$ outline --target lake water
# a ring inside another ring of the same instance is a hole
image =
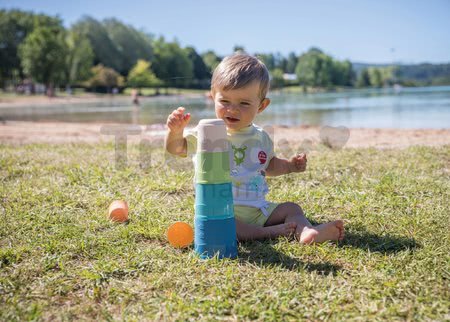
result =
[[[450,128],[450,86],[416,88],[351,90],[340,92],[305,94],[270,93],[271,105],[257,118],[256,123],[262,126],[267,124],[286,125],[320,125],[374,128]],[[166,97],[161,96],[150,100],[142,100],[140,109],[133,108],[129,98],[106,99],[100,103],[53,106],[6,107],[0,109],[0,118],[7,120],[42,121],[86,122],[112,122],[150,124],[156,124],[165,123],[168,114],[176,107],[183,106],[192,114],[191,124],[196,124],[201,118],[214,118],[214,108],[212,102],[205,98],[201,97],[194,98]]]

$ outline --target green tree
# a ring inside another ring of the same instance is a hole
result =
[[[64,37],[64,33],[57,30],[46,27],[38,27],[31,33],[26,38],[19,48],[19,53],[24,73],[30,76],[36,81],[44,84],[47,89],[47,95],[54,96],[54,86],[63,80],[66,66],[65,58],[67,53]]]
[[[0,75],[3,80],[0,84],[1,87],[5,85],[4,81],[13,79],[14,77],[23,78],[23,72],[18,49],[20,45],[33,30],[38,27],[47,27],[52,29],[63,30],[61,19],[41,14],[35,14],[28,12],[17,10],[0,10]]]
[[[214,51],[208,51],[201,55],[205,64],[209,69],[210,73],[212,74],[214,70],[220,62],[221,61],[221,57],[217,56]]]
[[[240,45],[235,45],[233,48],[233,53],[246,53],[245,47]]]
[[[154,46],[155,60],[153,65],[156,76],[165,83],[166,86],[181,87],[187,86],[191,81],[194,75],[193,72],[193,65],[190,59],[189,59],[187,50],[181,48],[177,42],[166,43],[162,37],[154,42]]]
[[[271,73],[271,87],[274,88],[279,88],[283,87],[285,83],[284,80],[283,76],[284,74],[283,70],[279,68],[275,68]]]
[[[383,86],[383,81],[381,72],[379,68],[376,68],[372,67],[368,69],[368,72],[371,86],[380,88],[381,87]]]
[[[284,57],[283,57],[281,53],[278,52],[273,55],[274,59],[274,69],[280,69],[284,72],[286,69],[287,59]]]
[[[295,54],[294,52],[289,53],[289,54],[287,59],[285,72],[291,74],[295,73],[296,67],[298,62],[298,58]]]
[[[333,64],[332,58],[326,55],[319,49],[315,48],[311,48],[308,52],[300,56],[296,68],[296,73],[300,84],[304,86],[323,87],[327,87],[332,84],[331,79]]]
[[[84,84],[89,87],[98,89],[99,88],[105,88],[108,93],[112,92],[110,88],[123,86],[124,80],[122,76],[118,72],[111,68],[104,66],[100,64],[92,67],[91,71],[92,77]]]
[[[66,60],[65,77],[66,85],[69,87],[78,82],[83,81],[90,77],[90,71],[93,65],[94,53],[87,37],[74,31],[68,31],[66,39],[67,51]]]
[[[354,73],[353,71],[351,62],[347,60],[343,61],[333,60],[332,73],[332,83],[333,85],[342,86],[352,86],[354,81]]]
[[[114,43],[109,36],[105,27],[98,21],[90,17],[84,17],[76,23],[72,28],[73,31],[86,36],[89,40],[94,53],[94,65],[103,64],[101,65],[106,66],[118,71],[124,70],[123,64],[123,60],[120,53],[117,49]]]
[[[271,71],[275,68],[275,58],[273,54],[257,54],[256,57],[262,61],[270,72]]]
[[[134,28],[132,26],[126,25],[116,19],[107,19],[103,21],[103,25],[109,37],[113,43],[119,55],[121,69],[117,69],[122,75],[126,75],[139,59],[143,59],[151,62],[153,58],[153,51],[150,37],[138,31]]]
[[[193,73],[195,81],[190,84],[195,85],[193,86],[197,85],[201,87],[204,82],[209,83],[209,80],[211,76],[209,69],[204,62],[202,58],[196,51],[193,47],[187,47],[186,50],[189,58],[192,63],[193,67]]]
[[[389,66],[381,68],[380,67],[380,71],[383,85],[386,85],[391,86],[395,83],[396,79],[395,75],[396,73],[396,67],[394,66]]]
[[[151,69],[151,63],[147,61],[143,60],[138,60],[136,64],[130,71],[128,75],[127,84],[129,86],[138,88],[149,87],[158,87],[162,85],[162,83],[156,76]]]
[[[365,69],[363,69],[358,76],[356,83],[356,86],[361,88],[362,87],[367,87],[371,86],[369,73],[367,68]]]

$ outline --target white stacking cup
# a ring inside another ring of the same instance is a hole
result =
[[[227,134],[225,122],[221,119],[202,119],[198,124],[197,129],[198,133],[197,146],[197,152],[225,152],[229,151],[229,143],[227,138]]]

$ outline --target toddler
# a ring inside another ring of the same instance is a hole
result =
[[[224,59],[216,68],[213,74],[211,84],[211,95],[214,101],[216,117],[222,119],[226,124],[228,138],[231,144],[232,154],[230,164],[237,237],[241,241],[294,235],[299,242],[306,244],[323,242],[329,240],[337,241],[344,239],[344,221],[338,220],[314,226],[306,219],[300,206],[292,202],[275,203],[267,201],[265,197],[268,192],[265,176],[276,176],[305,171],[307,163],[306,154],[298,154],[287,160],[275,156],[272,140],[264,130],[253,123],[254,118],[269,106],[271,100],[266,97],[269,87],[269,74],[264,64],[255,57],[245,54],[235,54]],[[184,129],[190,121],[190,114],[185,112],[185,107],[179,107],[168,116],[167,122],[168,130],[165,143],[166,149],[169,153],[180,156],[185,156],[196,151],[197,138],[195,130],[184,135]]]

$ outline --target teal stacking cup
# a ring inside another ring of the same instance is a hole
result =
[[[223,184],[196,184],[195,207],[195,216],[201,218],[214,220],[221,219],[234,218],[233,203],[232,190],[231,183],[227,183]]]

